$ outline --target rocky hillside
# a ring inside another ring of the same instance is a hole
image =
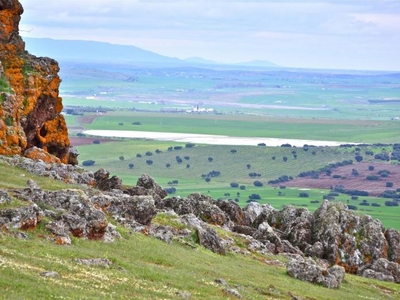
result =
[[[253,202],[241,209],[234,201],[216,200],[200,194],[192,194],[186,198],[174,197],[168,198],[166,193],[149,175],[141,175],[135,187],[124,187],[118,177],[109,177],[109,173],[102,169],[94,173],[85,171],[79,167],[62,164],[48,164],[17,156],[12,157],[0,157],[0,164],[23,168],[28,172],[74,184],[79,184],[83,188],[53,191],[46,191],[30,180],[26,189],[0,190],[0,202],[6,205],[16,200],[26,204],[20,207],[0,209],[0,227],[4,230],[18,229],[16,235],[23,238],[25,230],[35,230],[38,226],[45,228],[46,238],[60,245],[70,245],[72,237],[111,242],[121,237],[109,221],[109,217],[129,231],[143,233],[169,243],[176,242],[189,244],[194,247],[200,245],[221,256],[230,253],[249,255],[254,252],[266,257],[273,255],[283,255],[290,259],[286,267],[290,276],[322,285],[331,288],[339,288],[346,273],[355,274],[370,278],[400,283],[400,233],[392,229],[385,229],[380,222],[366,215],[361,216],[350,210],[344,204],[325,201],[314,214],[303,208],[288,206],[280,210]],[[168,217],[169,221],[167,225],[152,221]]]
[[[50,58],[36,57],[25,50],[25,44],[20,36],[18,26],[23,9],[18,0],[0,0],[0,154],[7,155],[18,154],[33,158],[39,158],[45,161],[51,162],[76,163],[76,156],[69,154],[70,144],[66,124],[61,112],[63,107],[59,92],[60,79],[58,75],[59,67],[56,61]]]

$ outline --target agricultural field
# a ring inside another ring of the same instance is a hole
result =
[[[349,194],[340,193],[330,201],[342,201],[357,208],[359,213],[367,213],[382,220],[385,226],[400,228],[400,208],[384,206],[387,199],[377,197],[388,189],[395,190],[400,188],[400,167],[397,160],[375,160],[374,154],[393,152],[393,143],[399,142],[400,122],[399,74],[368,72],[336,72],[308,70],[258,69],[236,70],[224,66],[218,69],[143,67],[112,65],[86,65],[83,69],[67,65],[62,70],[63,83],[61,89],[72,144],[78,148],[80,163],[91,160],[95,163],[84,167],[94,171],[101,167],[122,178],[125,184],[133,185],[141,174],[148,173],[174,196],[185,196],[194,192],[200,192],[215,198],[233,199],[243,206],[252,198],[260,203],[269,203],[278,208],[290,204],[315,210],[334,185],[344,185],[346,189],[365,190],[371,194],[353,200]],[[343,144],[368,144],[372,146],[332,147],[310,147],[307,152],[302,145],[296,147],[226,146],[198,144],[193,147],[185,147],[188,143],[147,139],[107,138],[99,136],[85,136],[85,130],[108,130],[221,135],[233,137],[291,139],[317,141],[333,141]],[[335,168],[330,176],[321,173],[318,178],[297,177],[302,172],[319,170],[329,165],[350,160],[354,163]],[[390,170],[390,178],[373,181],[365,181],[370,164],[377,170]],[[292,177],[291,181],[275,184],[268,183],[283,176]],[[364,159],[359,164],[354,158],[360,154]],[[358,170],[359,176],[351,176],[353,169]],[[394,185],[388,188],[385,182],[390,182]],[[309,195],[300,198],[300,193]],[[255,186],[255,181],[262,183]]]

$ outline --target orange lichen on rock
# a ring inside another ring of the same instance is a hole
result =
[[[69,150],[70,144],[65,120],[61,113],[63,108],[62,100],[59,96],[59,86],[61,81],[58,75],[59,69],[58,63],[54,60],[49,58],[38,58],[26,52],[24,42],[19,35],[18,26],[23,9],[18,0],[12,0],[4,1],[0,0],[0,136],[0,154],[5,155],[23,154],[28,149],[34,147],[42,148],[50,154],[59,158],[62,163],[69,163]],[[50,160],[41,154],[40,159]]]

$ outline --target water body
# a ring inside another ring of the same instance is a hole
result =
[[[280,146],[287,143],[293,146],[300,147],[306,144],[308,145],[321,146],[338,146],[342,144],[349,144],[348,142],[328,141],[309,140],[297,139],[266,138],[264,137],[236,137],[221,135],[195,134],[183,133],[158,132],[138,131],[104,130],[88,130],[83,132],[84,134],[99,137],[105,137],[132,138],[149,139],[153,140],[168,141],[199,144],[220,145],[237,145],[256,146],[261,143],[263,143],[267,146]]]

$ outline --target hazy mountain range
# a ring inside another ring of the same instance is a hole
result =
[[[26,48],[29,52],[37,56],[47,56],[55,59],[59,61],[68,61],[101,62],[128,62],[144,64],[157,64],[180,65],[227,65],[225,64],[205,59],[198,57],[192,57],[184,60],[165,56],[149,51],[133,46],[123,45],[119,45],[102,42],[75,40],[57,40],[45,38],[34,38],[24,37]],[[242,63],[232,64],[240,66],[263,67],[273,68],[280,66],[268,61],[251,61]]]

